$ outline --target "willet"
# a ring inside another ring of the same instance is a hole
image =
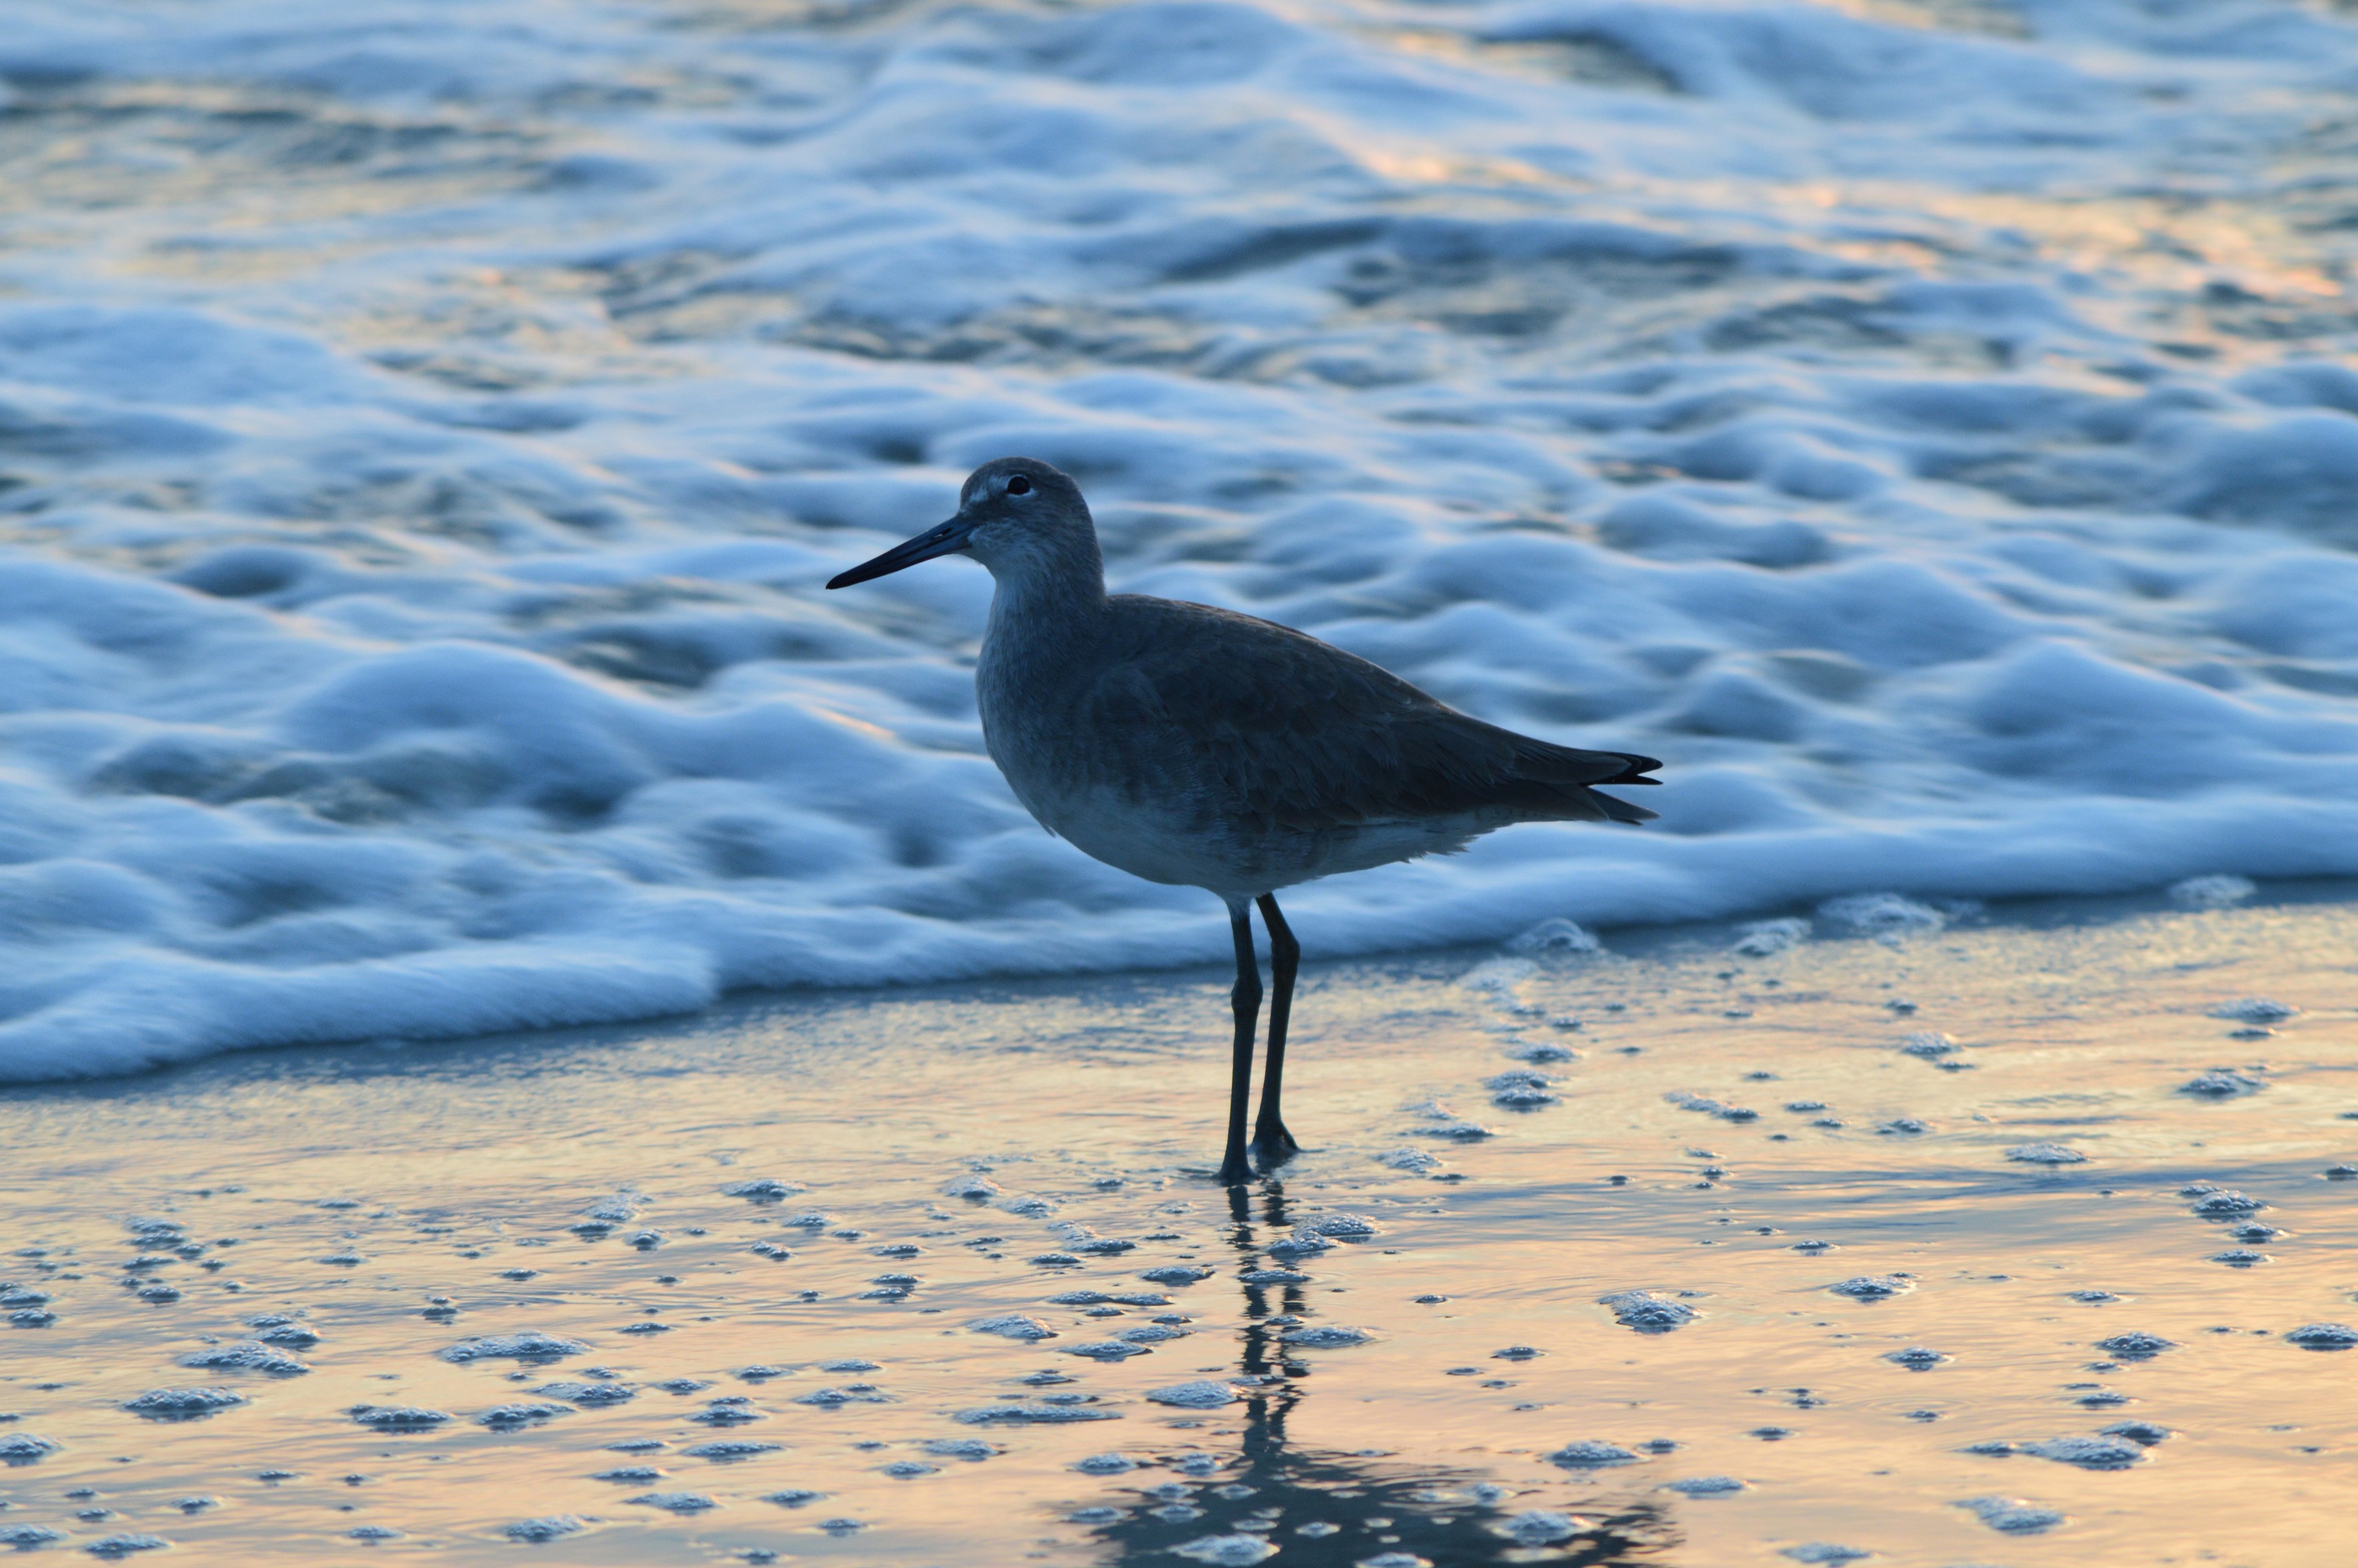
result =
[[[1257,902],[1270,937],[1273,989],[1262,1098],[1249,1146],[1266,1170],[1297,1150],[1280,1111],[1284,1047],[1300,949],[1273,897],[1276,890],[1325,876],[1460,849],[1479,835],[1519,821],[1587,820],[1637,824],[1657,814],[1594,790],[1594,784],[1652,784],[1653,758],[1577,750],[1520,735],[1456,711],[1376,665],[1291,628],[1212,607],[1145,596],[1107,594],[1095,524],[1076,481],[1046,462],[1011,457],[984,464],[966,481],[955,517],[829,580],[828,589],[850,587],[950,553],[969,553],[992,573],[995,588],[976,675],[987,748],[1017,797],[1044,827],[1100,860],[1152,881],[1205,888],[1228,906],[1237,967],[1231,1088],[1222,1184],[1249,1179],[1245,1120],[1262,989],[1249,917]]]

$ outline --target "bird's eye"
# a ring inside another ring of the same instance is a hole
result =
[[[1020,474],[1009,477],[1005,486],[1006,493],[1018,496],[1028,494],[1033,487],[1028,478]]]

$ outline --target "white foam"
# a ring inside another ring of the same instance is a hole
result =
[[[2105,0],[2040,0],[2030,38],[1993,38],[1793,0],[1541,0],[1421,13],[1412,49],[1389,9],[1131,3],[1067,12],[914,7],[847,29],[676,28],[659,12],[481,0],[418,27],[406,3],[19,1],[8,10],[11,116],[97,140],[24,193],[46,216],[10,249],[0,364],[0,1078],[112,1074],[244,1045],[451,1035],[681,1012],[738,988],[873,983],[1221,960],[1228,936],[1217,902],[1098,867],[1029,822],[981,752],[968,670],[988,582],[955,561],[830,596],[827,575],[938,519],[973,462],[1022,450],[1079,471],[1098,509],[1117,587],[1204,600],[1304,626],[1505,725],[1667,759],[1655,827],[1512,828],[1457,855],[1300,889],[1288,909],[1315,955],[1794,909],[1888,892],[1860,928],[1895,938],[1952,899],[2165,887],[2210,905],[2255,878],[2358,873],[2358,382],[2298,327],[2332,234],[2257,197],[2162,243],[2103,239],[2083,214],[2202,169],[2225,189],[2275,190],[2271,151],[2339,114],[2358,55],[2350,17],[2281,7],[2250,27]],[[341,114],[440,152],[288,172],[286,136]],[[254,202],[229,224],[146,135]],[[1550,75],[1528,42],[1570,38],[1617,77]],[[136,81],[139,115],[92,109]]]

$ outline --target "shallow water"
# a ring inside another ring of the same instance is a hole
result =
[[[2121,892],[2201,874],[2358,875],[2358,381],[2349,370],[2358,17],[2292,0],[1549,0],[1494,5],[861,0],[10,0],[0,64],[0,1077],[99,1076],[252,1044],[441,1036],[682,1013],[733,990],[1217,962],[1228,940],[1217,903],[1115,874],[1036,830],[982,755],[968,674],[988,583],[961,561],[827,595],[828,575],[939,519],[974,462],[1020,449],[1071,467],[1097,505],[1115,587],[1214,602],[1303,626],[1499,723],[1669,761],[1647,833],[1524,827],[1455,857],[1305,888],[1294,912],[1334,954],[1500,939],[1552,915],[1614,925],[1771,913],[1888,886],[1920,897]]]
[[[762,1560],[925,1564],[1228,1562],[1354,1564],[1404,1552],[1435,1563],[1764,1563],[1868,1552],[1892,1563],[2341,1563],[2358,1463],[2353,1355],[2293,1343],[2303,1325],[2357,1323],[2358,1167],[2357,909],[2342,889],[2289,889],[2240,910],[2028,905],[1884,940],[1823,934],[1763,957],[1725,926],[1619,935],[1599,954],[1466,952],[1315,966],[1304,976],[1289,1119],[1310,1152],[1233,1198],[1206,1180],[1219,1120],[1225,979],[1211,972],[761,1000],[692,1022],[451,1045],[251,1053],[109,1085],[13,1088],[0,1098],[0,1276],[46,1325],[0,1327],[0,1440],[41,1439],[0,1476],[0,1530],[54,1530],[59,1549],[149,1534],[190,1562]],[[244,1396],[207,1417],[155,1421],[122,1408],[148,1390],[203,1388]],[[269,1337],[302,1371],[190,1367],[183,1358]],[[1518,1069],[1546,1076],[1554,1104],[1501,1109],[1487,1085]],[[2256,998],[2299,1011],[2266,1026],[2213,1014]],[[2080,1454],[2117,1469],[2052,1457],[2126,1421],[2151,1425]],[[2254,1086],[2222,1097],[2182,1090],[2216,1068]],[[1195,1382],[1218,1401],[1195,1409],[1151,1397]]]

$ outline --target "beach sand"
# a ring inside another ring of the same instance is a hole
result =
[[[2358,1473],[2357,1356],[2304,1346],[2303,1325],[2357,1323],[2358,1130],[2358,907],[2348,886],[2288,885],[2241,908],[2040,903],[1747,955],[1731,926],[1609,934],[1602,953],[1460,951],[1309,967],[1299,1000],[1288,1117],[1308,1152],[1236,1196],[1211,1184],[1226,1070],[1226,977],[1208,972],[763,998],[675,1022],[462,1043],[242,1054],[132,1079],[1,1092],[0,1312],[0,1540],[125,1555],[149,1543],[189,1563],[441,1562],[1003,1563],[2346,1563]],[[209,1415],[190,1398],[125,1408],[151,1390],[233,1393]]]

